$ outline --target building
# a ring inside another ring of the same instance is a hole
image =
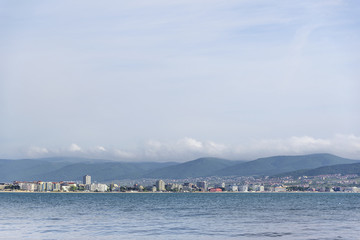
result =
[[[65,192],[69,192],[70,190],[70,186],[64,185],[62,187],[61,185],[61,190]]]
[[[275,187],[274,190],[276,192],[286,192],[286,187],[278,186],[279,187]]]
[[[359,193],[360,191],[359,192],[360,189],[356,187],[345,187],[344,190],[344,192],[357,193]]]
[[[219,184],[217,184],[216,183],[215,188],[225,188],[226,186],[227,185],[223,182]]]
[[[207,182],[205,181],[199,181],[201,182],[197,182],[196,184],[198,188],[202,191],[207,191]]]
[[[20,190],[29,191],[31,191],[32,192],[37,190],[37,183],[31,182],[14,182],[14,184],[18,185]]]
[[[90,189],[91,191],[96,192],[106,192],[108,190],[108,186],[105,184],[98,183],[94,183],[89,186],[91,186]]]
[[[9,186],[5,183],[0,183],[0,191],[4,190],[6,186]]]
[[[208,191],[213,192],[222,192],[222,189],[220,188],[212,188]]]
[[[158,180],[157,182],[156,180],[156,185],[157,191],[165,191],[166,190],[165,186],[165,182],[162,180]]]
[[[226,189],[228,191],[234,192],[238,192],[238,186],[236,185],[228,185]]]
[[[181,191],[183,189],[183,185],[175,183],[170,183],[165,185],[165,189],[168,191]]]
[[[241,185],[240,187],[239,185],[238,191],[243,192],[248,192],[248,185]]]
[[[61,187],[60,183],[56,182],[53,182],[53,191],[61,191]]]
[[[51,182],[45,182],[39,181],[37,185],[37,189],[40,193],[41,192],[53,191],[53,183]]]
[[[264,186],[262,185],[253,185],[252,188],[253,191],[262,192],[264,191]]]
[[[91,183],[91,177],[92,176],[87,175],[83,176],[83,184],[88,185],[92,184]]]

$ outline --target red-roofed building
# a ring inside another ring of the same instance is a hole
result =
[[[213,192],[222,192],[222,189],[220,188],[212,188],[208,191]]]

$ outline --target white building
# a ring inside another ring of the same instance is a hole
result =
[[[254,185],[253,188],[254,191],[263,192],[264,190],[264,186],[260,185]]]
[[[51,182],[44,182],[40,181],[39,183],[38,181],[37,187],[37,191],[42,192],[53,191],[53,183]]]
[[[201,181],[196,183],[197,187],[203,191],[207,191],[208,186],[206,181]]]
[[[165,189],[169,191],[171,190],[174,191],[181,191],[183,189],[183,185],[175,183],[170,183],[165,185]]]
[[[156,185],[157,191],[165,191],[166,190],[165,186],[165,182],[162,180],[158,180],[157,182],[156,180]]]
[[[238,191],[241,192],[248,192],[248,185],[241,185],[240,187],[239,185]]]
[[[215,188],[225,188],[226,186],[227,185],[223,182],[224,183],[217,184],[216,183]]]
[[[105,184],[98,183],[94,183],[90,185],[90,190],[96,192],[94,191],[99,192],[106,192],[108,190],[108,186]]]
[[[346,187],[344,190],[344,192],[357,193],[359,193],[360,191],[359,192],[360,189],[356,187]]]
[[[238,191],[238,186],[236,185],[228,185],[226,189],[227,191],[236,192]]]
[[[88,185],[92,184],[91,183],[91,177],[92,176],[87,175],[83,176],[83,184]]]
[[[19,182],[17,183],[20,189],[20,190],[29,191],[36,191],[37,189],[37,185],[36,183],[28,182]]]
[[[53,191],[60,191],[61,190],[61,186],[60,183],[54,182],[53,185]]]
[[[279,187],[275,187],[274,190],[276,192],[286,192],[286,188],[285,187],[277,186]]]

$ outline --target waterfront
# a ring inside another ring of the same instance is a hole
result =
[[[193,194],[189,193],[135,194],[124,193],[120,194],[110,194],[104,193],[90,194],[12,193],[0,193],[0,203],[2,207],[0,218],[0,239],[267,239],[356,239],[360,228],[360,195],[348,193],[235,193],[220,194],[214,193]]]

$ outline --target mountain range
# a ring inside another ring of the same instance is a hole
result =
[[[355,163],[359,161],[339,157],[334,155],[328,154],[312,154],[310,155],[288,156],[277,156],[262,158],[256,160],[238,164],[237,165],[222,169],[217,172],[216,171],[216,175],[225,176],[233,175],[240,176],[269,176],[282,173],[294,171],[302,169],[310,169],[338,164],[342,164]]]
[[[22,181],[35,181],[39,180],[46,181],[76,181],[81,180],[82,176],[87,174],[92,176],[93,181],[103,182],[115,180],[147,178],[162,179],[179,179],[214,176],[259,176],[302,175],[309,175],[320,172],[325,174],[328,172],[335,173],[350,172],[355,173],[356,171],[360,174],[360,168],[360,161],[344,158],[329,154],[313,154],[309,155],[289,156],[276,156],[264,158],[260,158],[252,161],[233,161],[225,159],[208,157],[209,158],[201,158],[183,163],[169,162],[119,162],[100,159],[72,158],[58,158],[24,159],[17,160],[0,159],[0,182],[10,182],[15,180]]]
[[[337,174],[347,175],[354,174],[360,175],[360,163],[353,163],[351,164],[340,164],[328,166],[325,166],[313,169],[305,169],[289,172],[279,174],[272,176],[275,177],[280,177],[291,176],[295,178],[302,176],[316,176],[320,175]]]

